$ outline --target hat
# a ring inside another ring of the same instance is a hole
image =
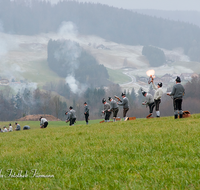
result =
[[[109,102],[112,98],[110,97],[108,97]]]
[[[3,127],[6,128],[6,126]]]
[[[148,92],[142,91],[143,96]]]
[[[160,82],[159,81],[158,86],[162,87],[162,82]]]
[[[181,80],[179,76],[178,75],[175,81],[177,82],[181,82]]]
[[[69,109],[73,109],[72,105],[71,107],[70,105]]]
[[[102,103],[106,102],[106,99],[104,97],[102,100]]]
[[[121,96],[125,96],[127,94],[123,93],[122,92]]]
[[[84,104],[87,104],[87,102],[84,102]]]

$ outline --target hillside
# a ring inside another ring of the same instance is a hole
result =
[[[5,44],[1,48],[5,50],[0,58],[2,70],[0,72],[0,76],[11,80],[13,79],[18,81],[21,80],[37,83],[39,86],[43,85],[47,82],[56,81],[60,80],[61,78],[51,70],[50,70],[46,61],[47,59],[47,44],[50,39],[69,39],[78,42],[84,49],[92,54],[97,60],[101,64],[108,68],[111,82],[119,83],[123,88],[128,89],[134,88],[137,90],[142,86],[148,89],[147,83],[139,83],[137,77],[146,77],[146,70],[153,69],[156,71],[156,76],[161,77],[166,74],[175,75],[179,75],[182,73],[186,73],[191,74],[200,72],[198,64],[190,62],[188,57],[184,55],[181,48],[170,51],[168,50],[162,49],[168,59],[173,61],[161,67],[154,68],[149,67],[148,62],[142,54],[142,46],[131,46],[108,41],[99,37],[95,36],[74,35],[74,33],[56,33],[42,34],[35,36],[11,35],[3,33],[0,33],[0,40]],[[67,24],[60,28],[61,31],[70,26],[68,22]],[[9,85],[14,86],[14,83]]]
[[[200,61],[198,50],[200,46],[200,28],[196,25],[178,21],[174,21],[160,18],[153,17],[137,13],[127,10],[115,8],[100,4],[85,3],[81,3],[77,1],[61,1],[55,5],[51,5],[49,2],[41,1],[31,1],[31,5],[27,5],[27,1],[0,1],[0,8],[1,30],[7,33],[22,35],[37,35],[43,33],[57,32],[59,27],[64,22],[73,22],[80,34],[89,36],[94,35],[113,42],[123,44],[134,46],[141,46],[150,45],[170,50],[181,47],[186,55],[188,55],[192,61]]]
[[[144,14],[150,16],[156,16],[158,18],[162,18],[177,21],[187,22],[188,23],[198,25],[196,26],[200,27],[200,12],[198,11],[182,11],[178,10],[174,11],[164,10],[152,10],[148,9],[148,10],[143,9],[137,10],[138,9],[132,11],[142,14]]]
[[[15,132],[1,133],[1,149],[2,155],[0,159],[3,166],[1,170],[1,182],[0,186],[1,190],[10,189],[49,189],[147,189],[181,189],[199,189],[199,171],[200,167],[199,150],[199,140],[200,130],[199,123],[200,115],[198,114],[186,119],[179,120],[175,120],[171,117],[155,119],[140,119],[133,121],[121,122],[102,124],[91,124],[87,126],[82,124],[71,127],[69,127],[63,122],[49,122],[49,126],[45,129],[39,129],[39,122],[20,122],[21,126],[27,124],[31,126],[31,130]],[[3,126],[8,124],[0,122],[0,125]],[[5,142],[9,142],[9,146],[5,146]]]

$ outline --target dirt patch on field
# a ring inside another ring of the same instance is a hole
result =
[[[48,120],[49,121],[59,121],[61,120],[51,115],[45,115],[39,114],[41,115],[28,115],[17,120],[18,121],[39,121],[39,118],[42,116]]]

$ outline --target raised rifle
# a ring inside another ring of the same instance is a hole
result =
[[[148,81],[148,84],[152,83],[154,79],[154,78],[151,74]]]
[[[119,97],[115,95],[114,97],[119,101],[122,102],[122,101]]]

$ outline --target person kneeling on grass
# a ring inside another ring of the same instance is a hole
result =
[[[15,130],[18,131],[22,130],[21,129],[20,125],[16,122],[15,124],[16,126]]]
[[[40,120],[40,128],[46,128],[48,125],[48,123],[47,119],[41,116],[39,120]]]
[[[30,126],[26,125],[23,127],[23,130],[29,130],[30,128]]]

